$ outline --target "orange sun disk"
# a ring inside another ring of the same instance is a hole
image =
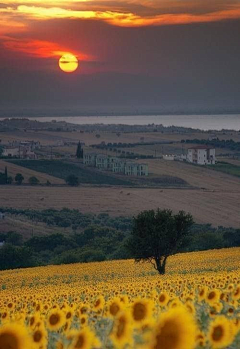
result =
[[[67,73],[71,73],[75,71],[78,67],[78,60],[76,56],[70,53],[65,53],[59,60],[59,66],[62,71]]]

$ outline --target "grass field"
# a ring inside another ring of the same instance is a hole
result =
[[[12,160],[8,163],[18,164],[20,166],[25,167],[34,171],[48,174],[62,179],[66,179],[68,175],[72,174],[78,177],[80,184],[111,185],[132,185],[132,183],[128,181],[108,175],[104,173],[98,172],[85,167],[57,160]]]
[[[240,166],[238,165],[227,162],[219,162],[217,163],[218,164],[207,166],[213,170],[218,171],[229,174],[235,176],[240,177]]]
[[[225,348],[238,349],[240,342],[239,309],[240,291],[239,278],[240,248],[225,249],[176,255],[168,258],[166,275],[160,277],[151,264],[136,264],[131,260],[43,267],[0,272],[0,303],[1,307],[0,334],[0,347],[18,349],[119,349],[202,349]],[[17,343],[14,347],[10,343]]]

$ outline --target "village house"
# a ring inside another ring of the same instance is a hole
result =
[[[148,176],[148,165],[146,164],[140,164],[132,162],[126,162],[126,160],[115,157],[108,156],[104,154],[100,154],[92,153],[88,152],[90,153],[84,153],[83,158],[83,164],[87,166],[91,166],[95,167],[99,169],[108,170],[113,172],[127,175],[138,176]]]
[[[84,151],[83,158],[83,164],[87,166],[91,166],[95,167],[96,165],[96,157],[97,155],[98,154],[89,152],[85,153]]]
[[[200,165],[211,165],[216,163],[215,149],[211,147],[203,145],[197,145],[199,146],[195,146],[188,149],[187,160],[188,162]]]
[[[37,159],[37,156],[34,151],[33,152],[30,148],[21,146],[17,147],[11,147],[7,146],[3,148],[2,157],[16,158],[25,159]]]
[[[108,162],[109,164],[108,156],[103,154],[99,154],[97,155],[96,156],[96,167],[100,169],[108,169]]]
[[[126,162],[125,167],[125,175],[132,176],[148,176],[148,165],[146,164],[142,164],[131,162]]]
[[[112,158],[111,166],[111,170],[115,173],[117,173],[124,174],[125,172],[125,162],[122,160],[118,158]]]

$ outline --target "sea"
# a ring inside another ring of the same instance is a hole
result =
[[[209,115],[145,115],[104,116],[71,116],[63,117],[65,116],[49,117],[44,116],[42,117],[28,117],[29,119],[33,119],[42,122],[49,122],[53,120],[58,121],[66,121],[66,122],[80,125],[87,124],[113,124],[136,125],[161,124],[164,126],[174,126],[198,129],[206,131],[211,130],[231,130],[240,131],[240,114],[228,114],[214,115]]]

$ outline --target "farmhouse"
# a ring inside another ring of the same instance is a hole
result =
[[[188,149],[187,160],[188,162],[201,165],[208,165],[215,164],[216,162],[215,149],[211,147],[203,145],[199,145],[199,146],[192,147]]]

